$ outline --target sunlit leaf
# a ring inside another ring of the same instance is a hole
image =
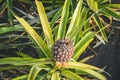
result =
[[[43,69],[39,67],[40,66],[35,65],[33,66],[32,67],[28,75],[28,76],[27,80],[35,80],[35,79],[37,75],[40,71],[41,70]]]
[[[60,73],[56,71],[56,72],[53,73],[52,76],[51,80],[60,80],[60,76],[59,75]]]
[[[118,13],[113,10],[109,8],[105,8],[101,11],[104,13],[108,15],[109,16],[111,16],[116,19],[120,19],[120,15],[116,14]]]
[[[18,76],[18,77],[11,79],[14,80],[27,80],[28,75],[21,75],[23,76]]]
[[[99,16],[97,15],[96,14],[93,18],[98,26],[101,34],[104,40],[107,41],[107,36],[104,29],[103,30],[104,27],[100,20]]]
[[[82,69],[81,67],[81,71],[83,71],[93,76],[94,77],[95,77],[101,80],[107,80],[105,76],[93,70],[87,69]]]
[[[120,8],[120,4],[107,4],[100,6],[103,8],[109,7],[114,8]]]
[[[0,65],[5,64],[9,64],[18,66],[27,65],[31,66],[35,64],[38,64],[39,62],[40,65],[45,64],[51,64],[53,62],[52,59],[49,58],[41,59],[27,58],[14,57],[10,57],[8,58],[4,58],[0,59]]]
[[[84,79],[75,73],[72,72],[67,70],[63,70],[65,71],[62,71],[62,75],[68,78],[68,79],[79,80],[84,80]]]
[[[87,64],[79,62],[69,62],[68,61],[67,66],[63,66],[66,68],[77,69],[84,68],[93,70],[102,71],[103,71],[103,70],[97,67]]]
[[[74,39],[75,45],[79,40],[80,37],[81,39],[84,31],[82,30],[84,26],[83,25],[85,22],[87,17],[88,11],[89,10],[85,7],[83,7],[82,11],[81,9],[80,17],[78,21],[80,21],[77,23],[79,24],[75,26],[79,27],[81,28],[77,30],[80,31],[78,33],[74,31],[77,31],[75,30],[74,30],[70,33],[73,34],[71,33],[75,32],[75,37],[74,35],[75,38]],[[75,29],[77,29],[76,27]],[[90,31],[90,30],[89,29],[89,31]],[[71,36],[72,36],[73,35],[71,35]]]
[[[80,12],[82,7],[83,0],[80,0],[76,7],[73,15],[68,29],[66,35],[66,36],[71,38],[70,35],[71,37],[71,33],[73,33],[73,32],[76,28],[77,26],[78,28],[80,16]],[[73,36],[72,35],[72,37],[73,37]]]
[[[75,60],[79,58],[79,57],[85,50],[94,38],[95,34],[95,32],[88,32],[75,46],[75,51],[74,52],[73,59],[75,59]]]
[[[98,9],[98,4],[96,0],[87,0],[87,3],[91,10],[92,9],[93,11],[97,11]]]
[[[45,37],[46,40],[48,45],[51,47],[53,45],[53,41],[52,32],[50,28],[50,27],[46,14],[43,6],[42,3],[37,0],[35,0],[37,7],[40,18],[40,19],[42,26]]]
[[[83,7],[83,8],[80,15],[80,20],[79,18],[80,22],[79,20],[79,25],[84,24],[87,19],[88,13],[89,13],[89,9],[85,7]]]
[[[51,52],[47,45],[46,44],[42,39],[32,27],[22,18],[18,17],[14,15],[17,20],[19,21],[26,31],[33,39],[36,43],[41,49],[44,53],[44,54],[46,57],[50,57],[51,56]]]
[[[103,70],[94,66],[89,65],[87,64],[75,62],[69,62],[66,67],[67,68],[75,69],[78,70],[88,73],[88,74],[93,76],[101,80],[106,80],[105,76],[104,76],[98,72],[94,71],[96,70],[102,72],[100,71],[105,72]]]
[[[64,4],[61,16],[61,18],[58,30],[57,40],[63,38],[64,38],[66,30],[67,23],[68,15],[69,17],[69,12],[70,0],[65,0],[65,4]]]
[[[94,55],[86,57],[79,61],[79,62],[84,63],[88,61],[89,60],[95,56]]]

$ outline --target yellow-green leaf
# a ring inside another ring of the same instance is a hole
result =
[[[81,76],[77,75],[77,74],[67,70],[63,70],[65,71],[62,71],[62,75],[68,78],[68,79],[77,80],[84,80]]]
[[[92,11],[97,11],[98,9],[98,4],[96,0],[87,0],[87,3],[90,9],[94,10]]]
[[[40,49],[41,47],[41,49],[44,53],[44,54],[46,57],[50,57],[51,56],[51,52],[49,48],[39,35],[37,33],[24,19],[19,17],[15,15],[14,14],[15,17],[20,23],[26,31],[36,43],[39,47]]]
[[[73,30],[74,32],[77,26],[78,28],[80,17],[80,12],[82,8],[82,6],[83,0],[80,0],[77,5],[76,7],[73,15],[68,29],[67,32],[66,36],[72,38],[70,37],[73,32]],[[73,37],[73,36],[72,35],[72,37]]]
[[[37,0],[35,0],[37,7],[40,19],[42,26],[45,37],[47,44],[51,47],[53,44],[53,38],[52,33],[48,20],[43,6],[42,3]]]
[[[65,4],[64,4],[61,16],[61,19],[58,30],[57,40],[65,37],[66,29],[67,21],[69,13],[70,0],[65,0]]]
[[[92,41],[94,39],[95,33],[96,32],[89,32],[76,44],[74,53],[73,57],[75,60],[79,58],[79,57],[85,50]]]
[[[60,75],[59,77],[60,73],[56,71],[57,72],[52,73],[52,75],[51,80],[60,80]]]
[[[34,67],[33,65],[29,73],[27,80],[35,80],[35,79],[37,75],[40,71],[41,70],[43,69],[41,68],[40,67],[35,65]]]
[[[103,70],[95,66],[93,66],[91,65],[78,62],[69,62],[68,61],[67,66],[63,66],[66,68],[77,69],[83,68],[95,70],[103,72]]]

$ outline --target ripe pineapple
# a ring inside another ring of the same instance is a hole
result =
[[[53,58],[55,61],[61,63],[68,62],[72,56],[73,52],[74,52],[74,48],[73,41],[67,38],[63,38],[65,39],[61,39],[57,41],[56,41],[52,48]]]

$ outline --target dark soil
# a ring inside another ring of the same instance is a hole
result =
[[[109,73],[111,76],[111,77],[107,75],[108,79],[109,80],[120,80],[120,26],[118,27],[113,26],[115,27],[115,28],[112,35],[109,39],[108,43],[106,45],[102,45],[98,48],[97,49],[96,51],[97,55],[92,59],[88,61],[88,63],[99,67],[101,68],[105,68],[105,71]]]

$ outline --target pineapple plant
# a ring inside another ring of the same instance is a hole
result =
[[[13,79],[14,80],[60,80],[64,79],[65,80],[87,80],[84,76],[90,77],[90,79],[93,78],[101,80],[106,80],[106,77],[102,74],[101,73],[105,71],[97,67],[77,61],[77,60],[79,57],[85,50],[88,46],[94,39],[94,38],[98,33],[104,29],[103,26],[101,27],[99,32],[95,32],[91,30],[94,28],[91,28],[89,24],[89,20],[95,15],[96,17],[97,11],[95,14],[91,15],[89,15],[89,9],[88,9],[84,6],[83,5],[84,1],[82,0],[78,0],[78,2],[73,14],[72,15],[70,19],[69,16],[70,16],[69,9],[71,1],[72,0],[65,0],[65,2],[63,8],[59,10],[49,24],[42,2],[35,0],[37,7],[41,23],[42,29],[43,29],[44,37],[39,36],[37,33],[24,19],[17,16],[13,13],[18,22],[20,22],[20,23],[30,37],[30,38],[36,47],[36,50],[40,56],[40,58],[38,59],[29,57],[29,56],[23,57],[25,56],[19,57],[14,57],[4,58],[0,59],[0,65],[7,64],[13,65],[13,67],[24,66],[28,67],[29,65],[29,73],[28,73],[25,75],[19,76]],[[57,27],[55,26],[55,21],[58,20],[59,16],[58,18],[59,14],[61,14],[60,22],[61,23],[57,24],[56,23]],[[100,27],[102,23],[98,22],[98,25],[100,25]],[[67,26],[65,25],[69,23],[69,26]],[[68,22],[68,17],[70,21],[71,22]],[[98,20],[99,22],[99,17]],[[72,61],[71,59],[72,57]]]

